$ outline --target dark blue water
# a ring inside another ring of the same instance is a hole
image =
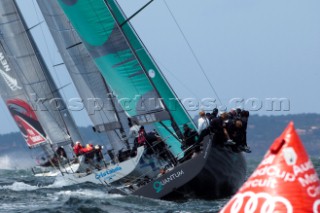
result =
[[[55,212],[110,212],[114,213],[121,212],[134,212],[145,213],[153,212],[157,213],[164,212],[168,213],[183,212],[218,212],[229,199],[224,199],[208,201],[206,200],[192,199],[180,201],[173,201],[155,200],[146,198],[131,196],[111,195],[106,193],[106,189],[102,186],[93,184],[82,184],[65,186],[63,182],[55,182],[54,178],[42,177],[34,177],[30,171],[18,170],[13,171],[7,170],[0,170],[0,212],[20,212],[29,213]],[[249,176],[259,162],[255,160],[248,160],[248,170]],[[314,159],[314,163],[319,175],[320,169],[320,164],[319,159]]]

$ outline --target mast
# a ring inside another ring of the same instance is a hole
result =
[[[168,96],[167,99],[172,99],[170,100],[175,101],[178,107],[178,110],[174,112],[169,110],[171,114],[173,114],[174,119],[179,126],[181,130],[184,123],[188,123],[192,128],[196,129],[193,120],[187,112],[169,83],[162,73],[160,69],[153,58],[132,26],[130,22],[130,18],[128,19],[119,5],[116,0],[104,0],[108,6],[114,17],[117,22],[120,23],[121,29],[126,38],[130,44],[130,45],[135,52],[140,61],[148,67],[145,71],[153,71],[155,76],[154,78],[150,78],[150,75],[146,74],[149,78],[149,79],[153,84],[162,97]],[[137,49],[139,52],[138,54]],[[156,77],[159,76],[159,78]],[[166,99],[163,100],[166,101]]]
[[[155,85],[150,76],[151,74],[148,73],[145,66],[144,65],[138,55],[134,48],[132,46],[130,42],[125,33],[123,33],[124,37],[126,38],[127,42],[131,49],[134,55],[139,62],[140,66],[142,67],[145,74],[149,80],[149,81],[155,89],[155,90],[159,97],[161,97],[160,93],[159,93],[158,89]],[[163,101],[160,102],[164,105],[164,107],[169,114],[170,116],[171,124],[175,132],[182,141],[183,137],[182,134],[173,117],[165,102]],[[122,29],[122,26],[128,22],[129,21],[126,21],[122,24],[120,24],[114,13],[107,0],[104,0],[108,8],[120,29]],[[159,123],[166,128],[162,122]]]
[[[118,111],[117,112],[115,104],[113,100],[114,100],[114,98],[106,83],[100,73],[99,73],[101,77],[101,79],[102,79],[105,86],[105,91],[106,89],[107,93],[111,95],[113,97],[110,97],[110,101],[112,105],[116,116],[120,124],[120,129],[121,139],[126,138],[125,141],[128,151],[130,148],[130,146],[127,138],[126,135],[122,122],[120,122],[120,117]]]

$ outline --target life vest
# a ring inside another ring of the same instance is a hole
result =
[[[81,152],[83,148],[80,144],[76,144],[73,148],[74,153],[77,155],[81,154]]]
[[[82,153],[88,153],[92,151],[93,151],[93,145],[90,144],[88,145],[84,148],[81,149]]]

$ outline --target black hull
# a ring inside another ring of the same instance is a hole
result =
[[[162,176],[154,180],[131,194],[153,198],[173,199],[184,197],[195,197],[207,199],[223,198],[234,194],[244,182],[246,174],[246,162],[243,154],[239,153],[233,152],[230,147],[220,147],[212,146],[213,142],[209,136],[204,139],[204,144],[203,149],[198,156],[179,165],[169,172]]]
[[[162,198],[169,199],[186,198],[195,197],[205,199],[211,199],[222,198],[227,197],[236,193],[236,192],[241,186],[244,183],[246,175],[246,162],[243,154],[233,152],[230,148],[212,147],[206,163],[203,168],[198,175],[189,182]]]

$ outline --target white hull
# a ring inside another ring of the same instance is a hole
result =
[[[67,171],[62,173],[59,172],[45,173],[41,176],[56,176],[57,180],[62,180],[69,183],[80,183],[89,182],[97,184],[106,184],[108,185],[121,179],[125,177],[134,171],[138,165],[141,158],[144,152],[144,147],[139,147],[137,150],[137,155],[134,157],[122,162],[116,164],[110,165],[106,168],[100,170],[94,169],[90,174],[86,173],[71,172],[76,171],[80,164],[76,164],[77,168],[69,169],[64,170]]]

